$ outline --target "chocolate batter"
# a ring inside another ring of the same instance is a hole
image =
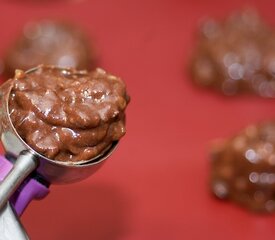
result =
[[[205,22],[200,30],[199,40],[191,64],[191,71],[194,82],[198,85],[215,89],[226,95],[234,95],[240,93],[253,93],[265,97],[275,97],[275,30],[265,24],[255,12],[249,11],[245,11],[241,13],[232,15],[223,21],[209,20]]]
[[[237,135],[227,140],[216,143],[212,152],[211,189],[218,198],[231,200],[251,210],[266,212],[275,212],[275,122],[269,122],[256,125],[250,125]]]
[[[60,161],[71,161],[73,162],[92,159],[106,150],[115,141],[119,140],[125,133],[125,109],[129,101],[124,84],[121,79],[107,73],[101,69],[97,69],[92,72],[82,71],[78,71],[72,68],[68,69],[42,65],[33,71],[27,72],[17,71],[14,80],[12,81],[13,87],[10,97],[9,105],[10,117],[18,133],[22,138],[28,144],[35,150],[46,157]]]
[[[48,64],[55,65],[59,67],[73,67],[79,69],[91,69],[95,67],[95,54],[89,46],[87,38],[84,33],[77,28],[69,24],[68,24],[46,20],[29,23],[24,27],[24,31],[14,44],[9,49],[4,60],[4,72],[7,77],[12,77],[15,69],[27,70],[41,64]]]

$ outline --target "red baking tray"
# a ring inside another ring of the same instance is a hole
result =
[[[228,98],[206,90],[198,89],[191,84],[186,69],[195,39],[194,34],[200,20],[210,16],[221,18],[235,10],[250,7],[256,8],[269,24],[275,24],[274,1],[263,0],[247,2],[239,0],[224,1],[218,0],[205,1],[201,0],[140,0],[136,1],[122,0],[35,1],[13,0],[1,0],[0,5],[0,22],[1,28],[0,57],[26,22],[37,19],[52,18],[71,20],[86,30],[96,45],[100,56],[100,66],[113,74],[121,76],[126,82],[132,99],[127,112],[127,134],[116,151],[101,170],[89,179],[72,185],[52,186],[50,195],[42,201],[33,202],[22,217],[22,221],[32,239],[101,240],[122,240],[241,239],[275,239],[275,215],[259,215],[248,212],[233,204],[216,200],[209,192],[208,180],[209,172],[209,161],[208,152],[209,144],[213,139],[230,136],[249,123],[275,118],[275,99],[264,99],[254,96],[243,96]]]

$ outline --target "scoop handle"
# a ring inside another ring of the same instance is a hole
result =
[[[20,153],[20,154],[14,164],[12,169],[11,170],[0,184],[0,210],[5,206],[9,199],[19,186],[26,178],[38,165],[38,161],[34,154],[29,151],[25,150]]]

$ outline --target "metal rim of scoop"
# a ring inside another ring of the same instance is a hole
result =
[[[107,159],[116,148],[118,144],[119,141],[114,141],[108,146],[99,154],[93,158],[87,160],[75,161],[65,161],[53,160],[43,155],[36,151],[27,144],[21,137],[17,132],[10,118],[9,103],[9,99],[11,91],[12,91],[13,85],[11,85],[8,90],[7,95],[7,101],[5,101],[5,107],[7,111],[8,115],[8,120],[14,132],[18,138],[24,145],[24,146],[32,152],[37,156],[53,163],[54,164],[66,166],[71,167],[85,167],[89,165],[94,165],[99,163]],[[55,69],[63,70],[72,70],[69,68],[65,68],[57,67],[50,65],[40,65],[38,66],[33,68],[26,71],[24,72],[27,74],[37,71],[39,69],[44,66]],[[79,73],[86,73],[86,70],[81,71],[80,69]]]

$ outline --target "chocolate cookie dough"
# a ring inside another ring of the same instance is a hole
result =
[[[10,80],[13,85],[12,91],[10,95],[9,106],[10,117],[14,126],[21,138],[37,152],[51,159],[62,161],[73,162],[87,160],[91,159],[99,155],[109,148],[113,142],[119,140],[125,133],[125,109],[129,101],[126,91],[125,85],[121,79],[107,73],[101,69],[97,69],[91,72],[84,71],[78,71],[72,68],[59,68],[51,66],[45,66],[41,65],[35,69],[27,72],[17,71],[14,79]]]
[[[4,74],[8,77],[12,77],[15,69],[27,70],[41,64],[46,64],[55,65],[59,67],[73,67],[80,70],[83,69],[94,69],[96,60],[95,53],[91,48],[85,35],[82,31],[75,26],[68,24],[55,21],[43,20],[44,21],[28,23],[25,27],[22,34],[8,50],[4,59]]]
[[[225,21],[208,20],[204,22],[200,30],[198,43],[191,62],[191,72],[193,80],[197,85],[216,89],[226,95],[234,95],[240,93],[251,93],[259,95],[263,97],[275,97],[275,34],[274,29],[269,26],[253,11],[246,11],[229,16]]]
[[[270,212],[275,212],[275,122],[269,122],[256,125],[250,125],[237,135],[227,140],[216,143],[212,152],[211,189],[218,198],[231,200],[253,211]]]

